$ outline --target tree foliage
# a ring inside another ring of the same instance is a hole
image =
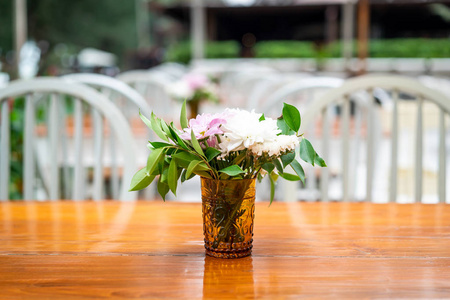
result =
[[[28,24],[28,38],[36,40],[47,40],[51,47],[63,42],[70,47],[74,46],[79,50],[86,47],[91,47],[114,53],[120,58],[124,55],[127,50],[136,48],[137,42],[135,14],[135,1],[119,0],[79,0],[75,1],[45,0],[33,1],[27,0]],[[0,1],[0,46],[3,50],[3,54],[8,51],[13,49],[13,0]]]

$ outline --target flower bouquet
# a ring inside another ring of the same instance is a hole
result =
[[[218,94],[217,89],[215,83],[206,76],[202,74],[192,73],[186,75],[172,85],[168,85],[168,91],[169,95],[175,99],[181,102],[185,100],[187,101],[191,112],[191,116],[193,117],[197,116],[198,112],[199,103],[202,101],[209,101],[217,103],[219,102]]]
[[[237,109],[227,109],[221,113],[213,114],[202,114],[188,121],[186,115],[186,100],[183,104],[180,118],[181,130],[152,114],[149,120],[140,113],[141,118],[159,137],[162,141],[149,142],[148,146],[151,151],[146,166],[137,172],[132,179],[130,191],[139,190],[148,186],[158,176],[157,190],[164,200],[169,191],[175,194],[179,181],[184,182],[197,175],[201,176],[202,204],[206,253],[212,256],[229,258],[242,257],[251,254],[252,244],[255,191],[255,181],[267,176],[271,182],[270,204],[273,200],[276,180],[280,177],[292,181],[305,180],[305,174],[301,165],[297,159],[298,156],[304,161],[313,165],[326,166],[325,162],[316,152],[310,142],[299,133],[301,119],[299,111],[293,106],[285,103],[282,112],[282,116],[277,119],[265,118],[264,114]],[[287,166],[292,166],[293,173],[284,172]]]

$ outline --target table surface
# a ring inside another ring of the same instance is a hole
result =
[[[201,203],[149,202],[122,203],[113,201],[95,202],[61,202],[0,203],[0,299],[87,299],[104,298],[117,299],[180,298],[195,299],[266,298],[271,299],[328,298],[450,298],[450,205],[343,203],[275,203],[270,207],[265,203],[257,203],[255,215],[254,246],[252,257],[230,260],[204,257],[201,209]]]

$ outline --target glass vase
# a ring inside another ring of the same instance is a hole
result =
[[[221,258],[238,258],[250,255],[252,250],[253,234],[253,227],[255,203],[255,179],[229,180],[215,180],[201,177],[202,204],[203,226],[206,255]]]

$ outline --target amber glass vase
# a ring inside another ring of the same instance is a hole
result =
[[[206,254],[214,257],[225,258],[238,258],[247,256],[251,254],[253,237],[253,226],[255,203],[255,179],[229,180],[215,180],[201,177],[203,225]]]

